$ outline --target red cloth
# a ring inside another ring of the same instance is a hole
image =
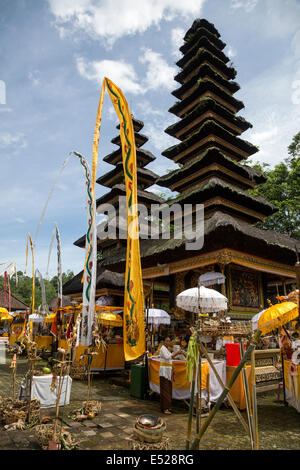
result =
[[[56,315],[51,328],[51,332],[56,338],[57,336],[57,313]]]
[[[230,366],[238,366],[240,362],[241,358],[240,357],[240,347],[239,343],[228,343],[226,344],[225,345],[226,351],[227,365]],[[244,343],[244,351],[246,345]]]

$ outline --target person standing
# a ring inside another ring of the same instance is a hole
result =
[[[184,352],[180,349],[172,354],[168,349],[168,348],[172,346],[172,342],[170,338],[166,337],[161,348],[159,352],[160,362],[159,374],[160,382],[160,403],[161,411],[165,414],[171,414],[172,392],[172,359],[178,355]]]

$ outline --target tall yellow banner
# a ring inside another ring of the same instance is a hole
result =
[[[144,300],[140,253],[137,202],[137,183],[136,152],[134,131],[131,114],[129,110],[128,104],[121,90],[108,78],[104,78],[97,114],[94,138],[93,157],[93,181],[94,179],[94,170],[97,166],[98,148],[103,100],[106,87],[120,122],[120,135],[122,147],[123,166],[124,170],[126,190],[127,208],[127,250],[125,280],[124,305],[123,330],[125,361],[133,360],[145,353],[145,321]]]

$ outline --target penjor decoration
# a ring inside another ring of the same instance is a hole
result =
[[[125,281],[123,330],[124,338],[124,352],[126,361],[133,360],[142,355],[145,351],[145,328],[144,299],[140,255],[137,201],[137,186],[136,153],[134,132],[131,114],[129,110],[128,104],[121,90],[108,78],[104,78],[101,91],[96,120],[93,151],[93,176],[94,178],[97,163],[99,138],[103,103],[106,87],[120,122],[120,136],[122,145],[123,165],[125,177],[127,206],[127,251]]]

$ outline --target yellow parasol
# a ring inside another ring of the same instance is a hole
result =
[[[7,309],[2,307],[0,307],[0,321],[3,321],[8,320],[8,321],[13,319],[13,316],[10,314],[9,313]]]
[[[101,312],[97,317],[98,322],[105,326],[109,326],[122,327],[123,325],[123,320],[121,316],[115,313],[107,312]]]
[[[261,330],[263,336],[273,330],[278,328],[297,318],[299,314],[298,308],[296,304],[292,302],[281,302],[283,303],[273,305],[269,308],[263,312],[258,321],[258,329]]]
[[[55,320],[56,314],[54,313],[50,314],[45,318],[45,323],[51,323]]]

